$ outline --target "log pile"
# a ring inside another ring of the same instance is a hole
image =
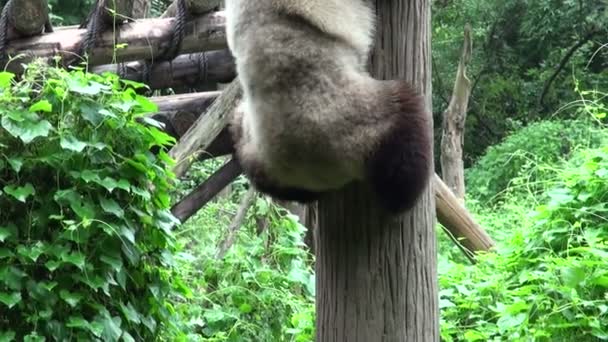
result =
[[[159,112],[153,116],[166,125],[168,133],[179,139],[179,143],[171,149],[171,154],[177,161],[176,174],[184,175],[193,161],[232,154],[232,142],[226,128],[227,122],[240,98],[241,91],[238,83],[234,81],[236,74],[233,58],[227,48],[225,28],[225,12],[217,10],[221,1],[203,0],[189,0],[189,17],[178,57],[171,61],[155,64],[147,78],[148,84],[152,89],[206,87],[213,90],[217,83],[231,83],[221,92],[203,92],[152,98],[159,105]],[[161,18],[138,19],[121,26],[119,34],[109,31],[103,33],[89,53],[87,61],[91,72],[118,72],[122,77],[137,81],[144,80],[144,66],[141,60],[154,60],[170,43],[172,34],[174,7],[170,8]],[[11,58],[6,69],[17,74],[23,71],[22,63],[26,63],[35,58],[42,58],[50,62],[56,55],[68,60],[78,53],[87,30],[74,27],[66,27],[42,34],[48,15],[46,0],[21,0],[16,2],[11,13],[9,42],[7,52]],[[475,252],[492,249],[494,243],[436,174],[432,181],[435,190],[439,220],[472,260]],[[230,161],[173,208],[174,215],[183,221],[187,219],[242,173],[240,167],[235,161]],[[28,21],[14,20],[17,15],[27,15]]]

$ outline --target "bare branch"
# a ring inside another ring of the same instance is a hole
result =
[[[226,237],[222,242],[218,251],[216,255],[216,259],[223,259],[226,253],[234,243],[236,239],[237,233],[240,228],[245,220],[247,213],[249,209],[254,203],[256,196],[256,192],[253,188],[249,188],[249,189],[242,199],[240,205],[234,218],[228,229],[228,232]]]
[[[237,178],[241,174],[242,170],[239,164],[234,160],[230,160],[193,191],[172,207],[172,214],[183,223],[187,220],[211,200],[229,184]]]

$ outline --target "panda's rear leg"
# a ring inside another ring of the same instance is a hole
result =
[[[262,161],[258,159],[259,154],[251,141],[247,141],[249,138],[244,131],[243,124],[243,112],[241,106],[236,112],[230,126],[230,131],[235,142],[234,149],[235,149],[234,158],[238,161],[242,168],[245,175],[257,190],[279,200],[290,201],[294,201],[302,203],[308,203],[317,200],[323,193],[314,192],[299,188],[282,186],[277,180],[273,179],[265,169]]]
[[[394,121],[393,125],[381,139],[369,158],[367,166],[369,181],[376,194],[380,204],[392,213],[399,213],[410,209],[415,205],[428,184],[432,170],[432,139],[430,123],[421,98],[404,82],[387,82],[389,89],[389,96],[383,100],[383,112],[387,113],[386,118]]]

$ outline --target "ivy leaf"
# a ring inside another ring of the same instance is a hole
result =
[[[568,267],[564,268],[561,272],[564,283],[568,286],[572,288],[576,287],[578,285],[582,282],[587,279],[586,273],[584,268],[580,267],[576,267],[572,266],[573,267]]]
[[[17,187],[10,185],[8,185],[3,188],[4,192],[10,195],[19,201],[25,203],[27,198],[35,193],[35,190],[31,183],[27,183],[25,186],[21,187]]]
[[[80,301],[83,297],[81,294],[76,293],[72,293],[66,290],[61,290],[60,293],[60,298],[62,299],[73,308],[77,306]]]
[[[126,306],[122,303],[120,303],[120,306],[121,310],[126,318],[131,322],[138,324],[141,322],[141,316],[137,311],[132,305],[129,301]]]
[[[23,164],[23,159],[20,157],[10,157],[12,158],[8,158],[8,162],[13,170],[18,173],[19,173]]]
[[[4,227],[0,227],[0,242],[4,242],[6,239],[6,238],[11,236],[12,234],[10,230],[8,228]]]
[[[103,326],[102,339],[108,341],[117,341],[120,337],[122,333],[122,329],[120,328],[121,322],[120,317],[110,317],[107,313],[104,317],[98,320]]]
[[[72,316],[68,318],[66,325],[66,326],[70,328],[78,328],[84,330],[89,330],[90,328],[90,323],[87,321],[81,316]]]
[[[104,90],[110,89],[109,87],[100,83],[92,81],[88,82],[82,82],[81,80],[77,80],[73,78],[69,78],[67,82],[68,88],[69,91],[86,95],[96,95],[100,94]]]
[[[11,308],[20,302],[22,298],[20,292],[16,292],[8,293],[0,292],[0,302],[4,304],[9,308]]]
[[[31,261],[36,262],[39,256],[44,253],[44,246],[42,242],[39,241],[35,244],[30,246],[28,245],[19,245],[17,248],[17,252],[22,256],[26,257],[31,260]]]
[[[14,137],[20,138],[25,144],[29,144],[31,142],[36,138],[41,137],[47,137],[49,133],[53,127],[49,122],[45,120],[41,120],[36,122],[28,121],[17,123],[6,116],[2,118],[1,123],[2,127]]]
[[[113,270],[117,272],[122,268],[123,264],[121,259],[119,258],[112,257],[107,255],[102,255],[100,258],[101,261],[107,264],[113,268]]]
[[[95,209],[93,205],[89,199],[79,194],[73,189],[67,190],[61,190],[56,192],[54,196],[54,200],[58,203],[62,205],[69,205],[72,210],[80,217],[84,219],[90,219],[95,217]]]
[[[124,211],[117,202],[112,199],[101,197],[100,198],[100,204],[103,210],[108,213],[112,214],[117,217],[120,218],[124,218]]]
[[[34,112],[42,111],[43,112],[52,112],[52,104],[47,100],[42,100],[37,102],[30,106],[29,111]]]
[[[0,259],[9,258],[13,257],[14,255],[14,254],[10,249],[6,248],[0,248]]]
[[[100,110],[102,110],[103,106],[97,103],[82,103],[79,108],[82,116],[85,120],[89,122],[94,126],[98,126],[104,119],[103,115],[100,114]]]
[[[71,253],[67,254],[62,254],[61,257],[62,261],[75,265],[77,267],[82,270],[84,269],[86,257],[80,252],[73,252]]]
[[[13,79],[14,79],[15,75],[15,74],[9,72],[3,71],[4,72],[0,72],[0,88],[6,88],[10,87]]]
[[[60,146],[64,149],[72,151],[79,153],[83,151],[86,147],[87,145],[86,143],[79,140],[71,134],[66,136],[62,136],[60,140]]]
[[[525,322],[528,317],[526,313],[522,313],[515,315],[507,314],[499,318],[496,324],[501,332],[502,334],[510,329],[521,325]]]

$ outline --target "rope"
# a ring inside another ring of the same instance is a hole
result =
[[[9,19],[9,13],[11,10],[15,0],[9,0],[4,6],[0,15],[0,58],[3,62],[7,57],[7,49],[9,41],[8,39]]]
[[[149,85],[153,67],[155,61],[171,61],[175,59],[179,53],[185,34],[185,27],[187,23],[188,15],[188,10],[186,0],[176,0],[177,4],[176,16],[175,19],[172,35],[169,46],[155,58],[145,61],[142,71],[143,82]]]

